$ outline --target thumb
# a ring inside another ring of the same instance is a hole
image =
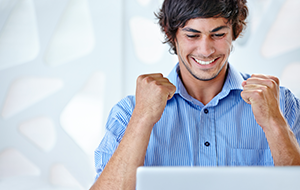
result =
[[[249,96],[247,96],[247,93],[243,91],[242,90],[241,95],[242,99],[247,103],[251,105],[251,101]]]

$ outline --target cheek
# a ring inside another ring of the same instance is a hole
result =
[[[183,42],[179,44],[179,49],[182,54],[189,54],[194,51],[197,47],[197,44],[189,41],[181,41]]]
[[[224,39],[223,43],[219,45],[221,46],[220,47],[224,53],[229,55],[231,51],[232,44],[232,40],[228,39]]]

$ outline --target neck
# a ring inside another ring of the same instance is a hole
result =
[[[191,75],[185,76],[187,75],[182,75],[180,74],[181,79],[189,95],[203,103],[205,105],[209,103],[216,95],[220,93],[223,87],[223,85],[225,81],[227,73],[228,65],[227,64],[221,71],[218,75],[218,76],[211,80],[207,81],[202,81],[195,78]]]

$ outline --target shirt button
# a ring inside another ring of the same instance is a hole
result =
[[[203,144],[208,147],[209,145],[210,147],[210,143],[208,141]]]
[[[209,112],[208,109],[204,109],[204,113],[207,114]]]

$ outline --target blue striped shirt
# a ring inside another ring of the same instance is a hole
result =
[[[192,97],[188,94],[178,75],[178,63],[167,78],[176,86],[176,91],[172,99],[168,101],[165,109],[161,118],[154,126],[152,132],[146,154],[144,165],[147,166],[239,166],[250,165],[273,166],[274,164],[268,143],[262,128],[257,124],[251,109],[251,105],[248,104],[242,99],[240,94],[243,89],[241,85],[243,81],[251,76],[239,73],[229,64],[228,73],[222,91],[216,96],[205,106],[200,102]],[[112,108],[106,126],[106,133],[95,153],[95,163],[97,174],[97,178],[116,149],[123,136],[135,105],[135,96],[128,96],[122,100]],[[280,86],[280,108],[288,122],[298,141],[300,143],[300,100],[295,97],[288,89]]]

